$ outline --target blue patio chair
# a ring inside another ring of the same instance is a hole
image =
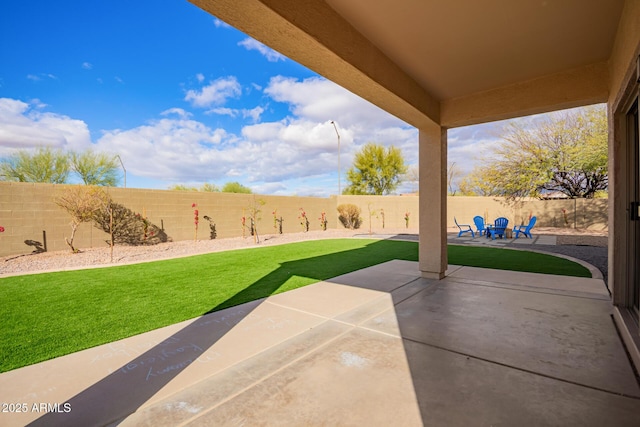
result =
[[[461,224],[458,224],[457,220],[454,216],[454,221],[456,225],[460,230],[458,236],[459,237],[461,237],[464,233],[469,232],[471,232],[473,238],[475,235],[470,225],[465,224],[459,225]]]
[[[475,216],[473,219],[474,223],[476,227],[477,231],[481,236],[485,234],[487,229],[486,228],[484,222],[484,218],[481,216]]]
[[[488,233],[487,236],[491,235],[492,240],[495,240],[496,236],[500,236],[500,238],[503,238],[508,224],[508,219],[503,217],[498,217],[495,221],[493,226],[487,229]]]
[[[520,233],[524,233],[525,237],[532,238],[531,234],[531,230],[534,226],[537,220],[537,216],[532,216],[534,217],[531,217],[529,222],[526,226],[522,225],[514,227],[513,229],[514,235],[515,233],[515,238],[518,238]]]

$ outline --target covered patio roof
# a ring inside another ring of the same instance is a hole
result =
[[[448,128],[607,101],[609,90],[609,66],[624,4],[624,0],[569,0],[561,2],[536,0],[479,2],[472,0],[448,2],[401,0],[243,0],[189,0],[195,4],[251,36],[419,128],[424,127],[426,119]]]

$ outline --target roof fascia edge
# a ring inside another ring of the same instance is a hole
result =
[[[440,122],[440,102],[385,55],[326,3],[319,0],[189,0],[190,2],[266,45],[414,126],[420,128]]]

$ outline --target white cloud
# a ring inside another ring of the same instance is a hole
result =
[[[213,129],[195,120],[185,110],[173,108],[160,113],[163,118],[133,129],[109,131],[97,142],[99,146],[119,153],[133,174],[168,182],[215,182],[219,184],[232,180],[237,180],[259,192],[275,194],[293,194],[326,196],[337,192],[338,143],[334,128],[329,121],[336,120],[341,138],[340,155],[343,183],[354,153],[366,142],[374,142],[401,147],[408,162],[417,162],[417,130],[409,126],[349,92],[323,79],[296,80],[281,77],[272,79],[264,93],[277,102],[286,104],[291,112],[290,116],[276,122],[258,122],[265,110],[261,105],[251,109],[236,109],[222,106],[229,98],[242,95],[236,78],[219,79],[198,90],[188,91],[186,99],[198,106],[217,105],[206,112],[237,118],[250,119],[256,123],[242,127],[240,135],[229,134],[220,129]]]
[[[214,21],[213,21],[216,28],[232,28],[230,25],[224,22],[217,18],[215,18]]]
[[[264,112],[264,108],[258,106],[252,109],[243,109],[242,112],[244,118],[248,118],[252,119],[253,122],[257,122],[260,118],[263,112]]]
[[[229,116],[233,118],[237,117],[239,111],[240,110],[223,107],[218,107],[220,108],[215,108],[210,110],[205,113],[208,114],[212,114],[210,113],[221,115],[225,115]]]
[[[175,115],[179,116],[181,118],[188,118],[192,116],[192,113],[188,112],[183,109],[179,108],[170,108],[160,113],[161,116]]]
[[[269,183],[251,186],[252,191],[257,194],[278,194],[279,192],[283,192],[287,190],[287,186],[285,184],[278,182]]]
[[[48,73],[41,73],[39,74],[27,74],[26,78],[35,82],[42,81],[44,77],[52,80],[56,80],[59,79],[55,75]]]
[[[387,146],[392,145],[401,148],[408,165],[417,162],[418,133],[416,129],[345,89],[325,79],[318,77],[301,80],[278,76],[272,79],[264,92],[278,102],[286,103],[296,118],[295,123],[291,120],[289,134],[293,135],[307,147],[320,146],[317,142],[313,144],[312,139],[322,139],[325,148],[333,147],[332,151],[337,158],[337,136],[331,121],[335,121],[341,140],[341,164],[350,166],[354,154],[366,143],[373,142]],[[304,121],[318,126],[316,132],[310,132],[308,125],[299,128]]]
[[[226,167],[219,157],[220,152],[217,147],[226,135],[225,131],[221,129],[213,130],[200,122],[188,119],[188,115],[178,114],[178,118],[166,118],[152,121],[145,125],[131,129],[106,131],[96,144],[98,149],[119,154],[131,173],[142,177],[153,178],[172,182],[198,180],[202,182],[218,178],[223,174]],[[165,110],[165,116],[180,113],[180,109]]]
[[[252,109],[233,109],[224,107],[220,107],[212,109],[206,112],[206,114],[214,114],[225,115],[229,116],[233,118],[241,116],[244,118],[250,118],[254,123],[258,121],[261,115],[264,111],[264,108],[258,106]]]
[[[184,99],[189,102],[195,107],[208,107],[214,105],[222,105],[230,98],[240,97],[241,93],[241,87],[236,78],[232,76],[228,77],[222,78],[210,82],[209,85],[203,87],[199,90],[188,90]]]
[[[286,60],[286,57],[263,44],[256,40],[252,38],[247,38],[238,43],[238,45],[243,47],[248,50],[256,50],[262,55],[270,62],[275,62],[282,61]]]
[[[453,129],[448,131],[447,139],[448,149],[448,163],[455,163],[460,169],[463,175],[469,173],[473,168],[481,163],[488,156],[490,156],[495,146],[499,143],[501,130],[504,126],[504,122],[495,122],[478,125],[464,127]]]
[[[293,113],[297,116],[319,121],[327,121],[334,120],[342,126],[351,126],[357,124],[364,124],[382,128],[392,126],[408,127],[408,125],[381,109],[343,88],[328,80],[318,77],[309,78],[304,80],[299,80],[295,78],[277,76],[272,78],[264,92],[276,101],[289,104]]]
[[[83,66],[81,67],[86,70],[90,70],[94,67],[93,66],[91,63],[87,62],[83,62],[81,66]]]
[[[196,107],[211,107],[208,112],[249,120],[254,123],[242,128],[239,135],[230,134],[221,129],[214,129],[194,119],[192,114],[181,108],[170,108],[161,112],[158,118],[138,127],[103,131],[103,135],[95,143],[96,149],[120,155],[131,175],[164,183],[211,182],[219,184],[235,179],[261,193],[327,196],[337,192],[338,145],[335,130],[330,121],[335,119],[340,135],[340,158],[343,186],[346,186],[346,171],[350,165],[354,153],[365,143],[374,142],[401,147],[408,162],[417,162],[417,130],[336,85],[321,78],[299,80],[280,77],[272,79],[263,93],[271,98],[268,105],[282,103],[292,112],[280,121],[260,122],[265,110],[262,105],[251,108],[228,108],[223,105],[229,98],[242,96],[241,86],[233,76],[213,81],[200,89],[187,92],[184,98]],[[10,112],[3,115],[22,117],[26,122],[25,129],[34,128],[34,119],[25,119],[31,106],[16,102],[3,104]],[[84,145],[90,144],[88,130],[82,121],[74,121],[84,126]],[[64,116],[56,116],[61,121],[75,122]],[[66,145],[53,139],[51,144]]]
[[[39,109],[43,109],[47,107],[48,105],[42,102],[41,101],[40,99],[36,98],[35,98],[30,101],[30,105],[34,108]]]
[[[123,79],[117,76],[114,77],[114,78],[116,82],[120,83],[121,84],[125,83],[124,82]]]
[[[22,101],[8,98],[0,98],[0,155],[6,155],[17,149],[29,149],[43,146],[47,146],[72,150],[80,150],[88,147],[91,141],[87,124],[80,120],[74,120],[67,116],[39,111],[46,105],[35,99],[31,105]]]
[[[205,80],[205,76],[201,73],[197,73],[199,74],[196,74],[196,79],[197,79],[199,83],[201,83]]]

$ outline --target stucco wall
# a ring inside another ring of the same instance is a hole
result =
[[[241,217],[248,217],[248,209],[255,202],[263,201],[258,228],[259,234],[274,234],[272,211],[277,210],[277,216],[283,218],[283,233],[303,231],[299,219],[301,207],[307,213],[310,230],[321,230],[319,216],[325,211],[329,229],[342,228],[338,220],[337,205],[348,203],[360,206],[362,219],[361,232],[383,233],[387,230],[405,230],[405,213],[409,213],[409,232],[417,232],[419,221],[417,196],[340,196],[328,198],[272,196],[114,188],[109,191],[115,201],[138,213],[143,214],[154,224],[162,228],[173,241],[194,239],[193,203],[197,203],[200,219],[198,239],[209,239],[209,227],[203,216],[210,216],[216,224],[217,238],[242,236]],[[6,231],[0,234],[0,256],[30,253],[36,247],[28,245],[25,241],[39,242],[44,245],[43,231],[46,232],[47,249],[51,251],[68,249],[63,239],[70,234],[70,217],[53,201],[68,186],[62,185],[0,182],[0,224]],[[530,214],[538,216],[538,226],[587,228],[602,229],[607,227],[607,200],[562,200],[548,201],[532,200],[509,205],[500,199],[484,197],[448,197],[447,216],[447,227],[455,227],[454,216],[462,223],[471,223],[475,215],[485,216],[491,221],[499,216],[508,217],[511,224],[527,223]],[[81,224],[74,242],[79,249],[106,245],[107,235],[89,224]],[[384,230],[381,211],[384,211]]]

